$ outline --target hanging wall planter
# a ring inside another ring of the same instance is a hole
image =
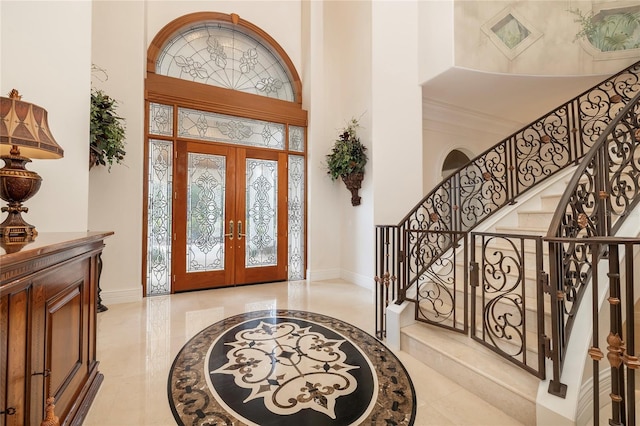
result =
[[[360,205],[361,198],[358,194],[364,175],[364,168],[367,162],[366,148],[360,141],[356,134],[356,130],[359,126],[358,119],[351,119],[346,127],[342,130],[334,144],[331,154],[327,154],[327,172],[334,181],[340,176],[352,195],[351,201],[353,206]]]
[[[125,154],[125,129],[122,117],[118,116],[116,109],[118,103],[101,90],[97,90],[93,89],[91,93],[90,128],[90,141],[89,164],[90,169],[97,165],[109,166],[109,172],[113,163],[119,163],[123,162]]]
[[[358,195],[358,191],[361,187],[364,175],[363,173],[352,173],[341,177],[347,188],[351,193],[351,201],[353,206],[360,205],[361,201],[361,197]]]

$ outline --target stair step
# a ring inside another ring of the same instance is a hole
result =
[[[536,425],[536,401],[539,379],[496,354],[489,349],[466,336],[428,325],[416,323],[401,329],[401,349],[428,366],[439,372],[505,413],[526,425]]]
[[[519,235],[533,235],[546,236],[548,229],[548,223],[546,226],[540,227],[531,227],[509,226],[496,226],[496,232],[500,233]]]
[[[554,211],[537,210],[535,211],[518,211],[518,226],[528,228],[537,228],[543,226],[548,229],[548,227],[552,220],[554,215]]]
[[[558,206],[563,194],[559,193],[560,194],[552,194],[544,195],[540,197],[541,201],[541,210],[549,210],[554,211]]]

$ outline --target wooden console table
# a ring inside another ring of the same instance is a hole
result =
[[[0,425],[39,425],[45,416],[46,399],[50,396],[55,397],[55,414],[59,417],[61,425],[80,425],[104,377],[99,371],[96,356],[96,302],[103,240],[113,232],[90,232],[86,233],[40,233],[34,241],[25,245],[3,244],[0,250]]]

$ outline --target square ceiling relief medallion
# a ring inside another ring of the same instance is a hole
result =
[[[504,9],[484,24],[481,29],[504,55],[511,59],[516,57],[541,37],[542,33],[516,12],[510,7]]]

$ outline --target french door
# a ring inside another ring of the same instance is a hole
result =
[[[199,142],[178,141],[176,145],[173,215],[172,291],[176,292],[243,284],[287,280],[287,154],[267,149],[259,149]]]

